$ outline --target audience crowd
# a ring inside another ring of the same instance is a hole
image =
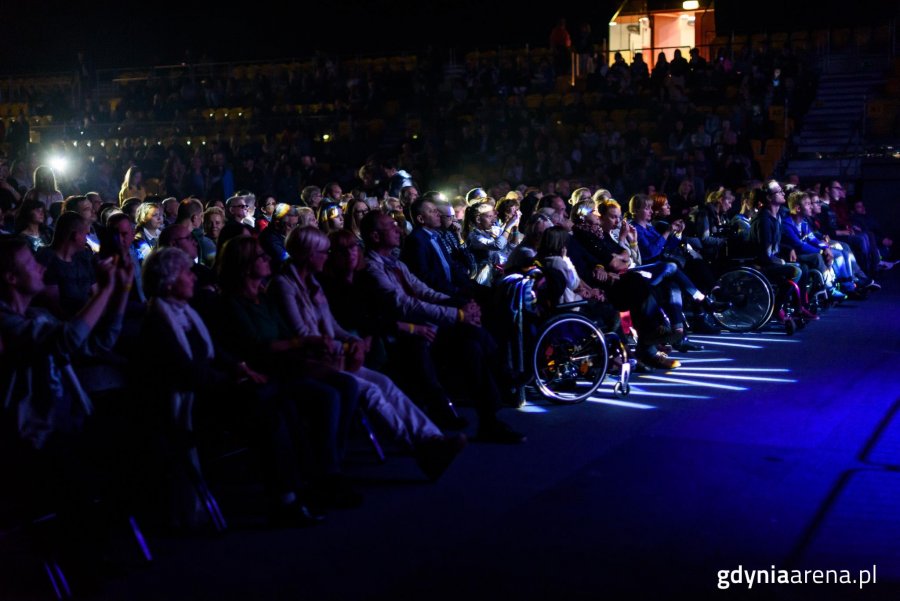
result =
[[[87,105],[74,117],[85,123],[126,123],[132,110],[161,121],[188,107],[212,107],[239,103],[265,110],[281,92],[298,102],[334,102],[373,116],[385,109],[387,89],[403,98],[400,108],[423,114],[423,134],[392,152],[369,153],[351,170],[357,152],[329,148],[330,168],[318,165],[309,133],[292,125],[264,143],[196,149],[151,145],[108,148],[60,185],[53,170],[27,151],[0,165],[0,351],[2,361],[4,453],[15,453],[29,469],[42,470],[56,495],[72,495],[74,480],[84,489],[97,469],[129,456],[145,465],[131,501],[149,502],[145,490],[166,490],[171,502],[148,509],[169,524],[195,528],[205,519],[196,490],[211,437],[235,431],[254,452],[266,495],[265,513],[274,526],[317,524],[329,508],[358,506],[363,497],[342,473],[348,436],[361,421],[396,450],[412,454],[426,478],[437,479],[467,444],[459,402],[476,408],[478,441],[517,445],[527,439],[499,417],[506,407],[516,407],[529,375],[510,368],[508,315],[497,298],[508,273],[533,276],[536,313],[545,317],[560,303],[584,299],[583,314],[633,342],[639,370],[678,369],[678,354],[702,349],[689,333],[719,331],[710,313],[724,309],[713,285],[724,264],[739,255],[760,268],[784,300],[775,319],[817,319],[810,309],[811,272],[819,272],[831,300],[862,299],[879,287],[872,276],[893,266],[892,241],[836,180],[819,183],[765,179],[753,166],[748,136],[764,137],[766,108],[801,95],[803,66],[789,55],[749,54],[706,61],[693,51],[690,59],[658,60],[653,70],[620,59],[587,75],[587,90],[613,110],[641,109],[653,117],[644,134],[636,118],[595,123],[581,100],[553,112],[524,106],[528,93],[553,91],[556,77],[548,60],[512,64],[475,60],[449,75],[428,62],[390,82],[368,73],[339,73],[336,62],[322,61],[313,74],[275,85],[269,81],[150,81],[131,89],[113,114]],[[696,110],[695,99],[718,97],[732,85],[737,94],[722,112]],[[419,182],[445,182],[462,170],[447,194],[419,187]],[[773,86],[772,69],[780,69],[781,85]]]

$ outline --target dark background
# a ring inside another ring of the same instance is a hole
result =
[[[180,63],[188,48],[195,59],[205,57],[215,61],[308,57],[317,50],[338,54],[398,52],[428,48],[465,50],[495,48],[502,45],[546,46],[550,30],[561,15],[567,18],[570,34],[585,20],[590,23],[597,41],[606,35],[607,23],[620,4],[612,0],[569,4],[471,0],[440,2],[401,0],[341,0],[287,4],[264,0],[245,3],[240,11],[225,9],[223,4],[177,5],[173,2],[127,3],[102,0],[88,4],[70,3],[61,7],[44,2],[18,2],[4,8],[0,37],[0,74],[40,71],[65,71],[74,68],[76,52],[83,51],[97,68]],[[850,6],[831,0],[824,2],[777,0],[721,0],[715,4],[718,31],[755,32],[802,30],[812,28],[850,26],[867,21],[884,22],[885,18],[900,15],[900,2],[888,0],[856,0]],[[681,2],[651,0],[650,7],[679,7]]]

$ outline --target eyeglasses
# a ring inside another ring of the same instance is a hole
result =
[[[364,215],[368,213],[369,211],[369,209],[364,209],[366,210],[354,210],[353,213],[355,215]]]
[[[246,205],[231,205],[231,208],[235,208],[245,210],[249,207]]]

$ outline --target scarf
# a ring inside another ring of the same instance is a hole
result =
[[[194,329],[204,342],[206,347],[206,354],[205,359],[211,359],[214,355],[213,346],[209,332],[201,318],[191,306],[185,303],[158,297],[150,299],[149,310],[158,312],[171,328],[179,345],[185,352],[190,359],[194,359],[190,343],[187,338],[187,332]]]

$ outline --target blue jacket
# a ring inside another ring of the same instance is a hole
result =
[[[781,246],[785,248],[794,250],[797,255],[812,254],[817,254],[820,250],[818,243],[819,242],[810,231],[809,225],[806,220],[801,221],[799,227],[790,217],[782,222],[781,237]]]

